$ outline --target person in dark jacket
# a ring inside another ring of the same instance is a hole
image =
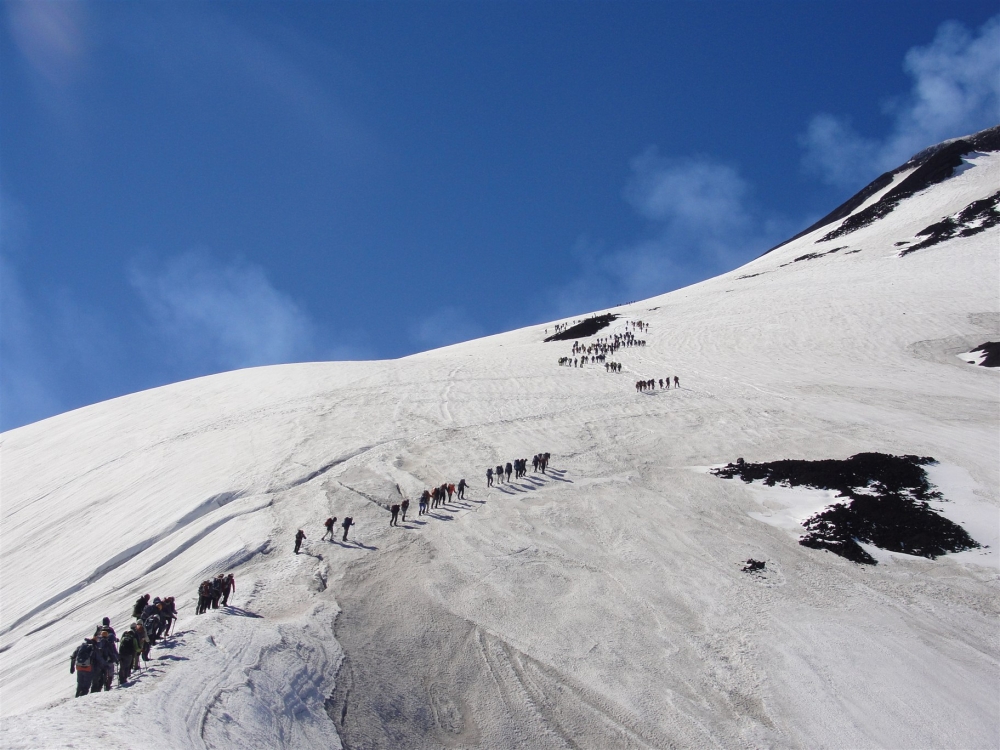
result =
[[[150,644],[155,644],[160,638],[166,623],[161,611],[157,611],[142,621],[149,638]]]
[[[219,601],[223,593],[224,579],[223,574],[218,574],[212,581],[212,609],[219,609]]]
[[[329,517],[324,523],[326,530],[321,538],[321,541],[326,539],[328,533],[332,542],[333,538],[334,529],[337,519],[336,517]]]
[[[465,499],[464,495],[467,484],[464,478],[459,481],[457,488],[457,495],[458,499],[463,500]]]
[[[134,629],[125,630],[125,632],[121,638],[119,650],[119,686],[126,684],[135,666],[135,661],[138,655],[138,644]]]
[[[343,541],[347,542],[349,529],[354,523],[352,517],[345,517],[342,525],[344,530],[343,537]]]
[[[391,517],[390,522],[390,526],[395,526],[397,525],[400,508],[400,504],[393,504],[390,508]]]
[[[104,617],[101,624],[96,627],[94,635],[95,638],[99,636],[102,630],[107,630],[109,633],[113,641],[118,641],[114,628],[110,625],[110,621],[109,617]]]
[[[406,515],[409,505],[408,499],[404,499],[400,505],[402,520],[405,524],[406,520]]]
[[[102,645],[98,641],[100,639],[91,638],[92,648],[90,664],[91,668],[91,685],[90,692],[99,692],[104,683],[104,675],[107,668],[107,663]],[[79,664],[76,666],[79,672]]]
[[[95,640],[95,645],[100,654],[104,665],[102,670],[98,673],[95,668],[93,673],[91,691],[93,693],[99,692],[103,689],[110,690],[112,685],[115,664],[119,662],[119,654],[108,630],[102,630],[100,636]]]
[[[236,586],[235,583],[235,579],[232,573],[229,573],[223,583],[223,606],[228,606],[228,599],[231,593],[235,593]]]
[[[491,487],[493,484],[493,469],[488,467],[486,471],[487,481],[487,487]]]
[[[196,614],[201,614],[205,612],[209,606],[211,594],[211,582],[206,580],[199,585],[198,594],[198,604],[196,610]]]
[[[143,610],[139,619],[145,621],[149,617],[159,611],[158,608],[160,601],[159,597],[156,597],[151,604],[147,604]]]
[[[133,609],[132,615],[133,619],[137,619],[141,618],[144,609],[149,602],[150,596],[149,594],[145,594],[137,599]]]
[[[103,666],[95,642],[93,638],[86,638],[74,651],[71,657],[70,674],[76,673],[77,679],[77,688],[75,696],[80,697],[89,693],[94,675],[98,668]]]
[[[164,599],[162,613],[164,624],[163,635],[169,635],[173,623],[177,618],[177,612],[174,597],[171,596]]]
[[[303,530],[299,529],[296,534],[295,540],[294,553],[299,554],[300,549],[302,541],[307,538]]]

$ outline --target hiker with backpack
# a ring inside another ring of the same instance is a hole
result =
[[[393,504],[390,509],[391,517],[390,526],[397,526],[398,517],[400,510],[400,504]]]
[[[307,538],[303,530],[299,529],[296,534],[295,538],[294,553],[299,554],[300,549],[302,541]]]
[[[459,481],[457,488],[457,495],[458,499],[463,500],[465,499],[464,493],[467,486],[466,480],[464,478]]]
[[[223,600],[222,602],[223,606],[228,606],[228,599],[231,593],[235,593],[236,586],[234,577],[232,573],[229,573],[223,582]]]
[[[156,597],[151,604],[147,604],[141,614],[139,619],[144,621],[154,614],[158,612],[158,606],[160,603],[159,597]]]
[[[327,533],[330,537],[330,541],[333,541],[334,526],[335,526],[337,519],[336,517],[329,517],[324,523],[326,530],[321,538],[321,541],[326,539]]]
[[[125,631],[120,641],[118,654],[119,656],[119,687],[127,683],[132,671],[135,667],[139,651],[137,638],[134,627]]]
[[[86,638],[74,651],[71,657],[70,674],[77,673],[77,688],[75,697],[80,697],[89,693],[90,691],[95,671],[103,671],[104,665],[93,638]]]
[[[488,467],[486,471],[487,481],[487,487],[491,487],[493,484],[493,469]]]
[[[196,610],[196,614],[203,614],[208,608],[211,597],[211,584],[207,579],[199,585],[198,594],[198,602]]]
[[[400,506],[402,517],[403,524],[406,522],[406,515],[409,505],[409,500],[404,498]]]
[[[101,624],[96,627],[94,635],[95,638],[99,636],[102,630],[107,630],[113,640],[117,640],[116,632],[110,624],[110,620],[109,617],[104,617]]]
[[[95,647],[100,654],[104,667],[99,671],[95,668],[92,675],[91,693],[96,693],[104,689],[110,691],[114,673],[114,666],[119,660],[119,654],[107,630],[102,630],[100,635],[95,641]]]
[[[149,661],[149,652],[151,645],[150,638],[142,621],[138,621],[133,625],[138,640],[140,652],[143,661]],[[139,660],[137,656],[136,665],[139,666]]]
[[[343,536],[343,540],[345,543],[348,539],[348,535],[349,529],[354,523],[352,517],[345,517],[342,524],[344,531]]]
[[[169,635],[172,624],[177,620],[177,611],[173,596],[164,598],[162,614],[164,621],[164,635]]]

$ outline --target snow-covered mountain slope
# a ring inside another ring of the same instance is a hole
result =
[[[998,372],[958,358],[1000,334],[1000,227],[901,254],[923,229],[998,191],[1000,152],[970,152],[953,175],[901,200],[892,211],[837,239],[823,240],[837,224],[822,225],[730,274],[614,311],[620,317],[589,341],[648,322],[647,345],[618,351],[623,373],[557,365],[572,344],[544,341],[551,323],[386,362],[303,364],[245,370],[176,384],[75,411],[0,435],[2,498],[0,525],[0,709],[3,747],[618,747],[996,747],[1000,739],[1000,501]],[[832,500],[828,492],[761,487],[716,478],[705,467],[733,461],[842,458],[865,451],[935,457],[930,476],[947,501],[935,504],[986,547],[930,559],[876,551],[881,564],[866,567],[797,543],[797,523]],[[156,648],[145,672],[129,687],[74,700],[68,655],[106,614],[121,633],[138,594],[175,595],[181,606],[176,636]],[[197,583],[224,570],[236,574],[235,607],[194,615]],[[548,451],[551,471],[487,489],[485,467]],[[421,489],[463,477],[472,483],[466,501],[417,517],[415,499]],[[349,544],[320,541],[325,517],[355,518]],[[391,529],[386,508],[400,493],[414,501],[407,523]],[[637,379],[679,376],[681,388],[638,393]],[[767,562],[764,576],[740,571],[750,557]],[[838,221],[879,203],[875,190]],[[308,535],[301,555],[291,553],[298,528]]]

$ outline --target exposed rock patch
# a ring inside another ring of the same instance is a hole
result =
[[[768,250],[766,254],[812,232],[841,220],[846,219],[837,229],[821,238],[819,242],[831,240],[865,226],[888,214],[905,198],[953,175],[956,167],[962,164],[962,157],[970,153],[1000,151],[1000,126],[996,126],[964,138],[945,142],[921,151],[900,167],[881,175],[847,201],[824,217],[793,237]],[[850,215],[876,194],[891,184],[896,174],[915,168],[914,172],[874,204],[854,216]]]
[[[968,353],[974,359],[978,359],[979,361],[972,361],[966,360],[971,364],[987,367],[1000,367],[1000,342],[987,342],[973,349]]]
[[[768,487],[777,484],[789,487],[803,486],[836,491],[850,502],[833,504],[802,523],[807,532],[800,540],[801,545],[818,549],[826,549],[855,562],[874,565],[878,563],[858,542],[865,542],[886,550],[932,558],[943,554],[981,547],[965,530],[930,507],[928,501],[942,498],[928,482],[924,466],[937,462],[932,458],[909,455],[899,456],[876,453],[860,453],[845,460],[782,460],[766,463],[746,463],[742,459],[711,472],[723,478],[739,477],[746,483],[761,479]]]
[[[904,256],[917,250],[932,246],[951,238],[972,236],[1000,224],[1000,190],[991,196],[973,202],[959,212],[929,226],[917,233],[917,237],[924,237],[925,239],[902,250],[899,256]]]
[[[603,315],[594,316],[587,319],[570,327],[544,339],[545,342],[572,340],[589,337],[610,325],[612,321],[618,319],[617,315],[608,313]]]

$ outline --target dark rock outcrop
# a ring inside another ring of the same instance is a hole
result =
[[[609,314],[599,315],[588,318],[581,322],[544,339],[545,342],[573,340],[591,336],[610,325],[619,316],[608,313]]]
[[[965,530],[930,507],[928,501],[942,498],[928,482],[924,466],[936,462],[933,458],[910,455],[898,456],[876,453],[861,453],[844,460],[782,460],[766,463],[747,463],[740,460],[712,472],[723,478],[739,477],[746,483],[761,479],[766,485],[803,486],[838,491],[848,502],[833,504],[802,523],[807,532],[800,540],[801,545],[818,549],[825,549],[858,563],[876,565],[877,561],[857,542],[866,542],[883,549],[932,559],[943,554],[981,547]]]

